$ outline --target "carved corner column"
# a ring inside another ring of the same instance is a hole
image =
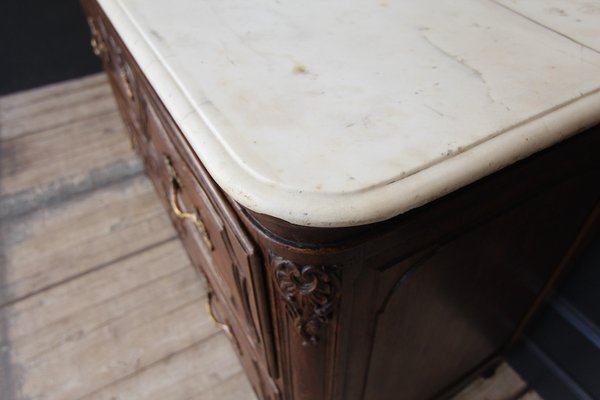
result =
[[[341,290],[341,269],[339,265],[315,265],[293,261],[270,250],[268,254],[273,313],[273,321],[276,331],[278,355],[282,368],[282,390],[285,400],[326,400],[332,397],[332,380],[334,365]]]

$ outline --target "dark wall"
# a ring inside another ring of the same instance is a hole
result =
[[[0,94],[5,94],[34,87],[90,74],[101,70],[100,63],[93,54],[89,45],[90,34],[78,0],[1,0],[0,5]]]

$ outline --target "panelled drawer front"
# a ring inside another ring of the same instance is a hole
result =
[[[95,54],[99,56],[107,73],[108,73],[112,86],[120,106],[121,113],[128,123],[128,127],[131,125],[140,132],[144,124],[141,119],[144,115],[139,95],[139,85],[136,81],[134,71],[132,66],[129,62],[120,40],[108,27],[108,25],[100,15],[100,11],[95,3],[88,1],[82,2],[88,14],[87,21],[91,31],[92,35],[91,43]]]
[[[186,243],[186,247],[196,265],[200,264],[203,268],[202,272],[208,273],[207,268],[214,269],[216,263],[215,258],[225,256],[222,250],[225,246],[217,239],[221,224],[214,209],[209,202],[196,204],[191,200],[190,193],[193,187],[185,176],[188,172],[178,155],[165,139],[161,123],[153,108],[148,106],[146,112],[146,122],[144,140],[146,136],[150,138],[142,147],[141,152],[145,159],[145,164],[148,171],[155,179],[155,186],[179,231]],[[216,275],[213,270],[212,275]],[[201,257],[197,257],[200,253]]]
[[[224,329],[229,336],[236,350],[246,372],[254,391],[258,394],[260,399],[269,400],[280,400],[281,398],[279,391],[275,383],[268,375],[257,358],[251,353],[244,351],[249,348],[248,338],[238,324],[236,318],[232,318],[223,302],[218,294],[209,297],[211,314],[218,324],[223,325]]]
[[[192,208],[198,211],[200,216],[204,219],[204,210],[208,210],[207,223],[208,233],[214,247],[212,263],[205,267],[205,272],[215,283],[215,288],[223,292],[229,307],[243,327],[252,347],[265,363],[273,377],[279,377],[275,359],[271,327],[262,272],[263,266],[256,246],[243,230],[234,211],[204,170],[193,169],[190,165],[200,168],[195,162],[195,157],[191,161],[188,147],[181,149],[181,141],[171,136],[170,132],[178,132],[178,128],[169,118],[149,107],[147,119],[149,141],[161,146],[160,151],[167,155],[182,187],[182,191],[192,204]],[[186,154],[188,159],[180,154]]]
[[[252,265],[254,253],[249,254],[242,248],[237,240],[232,240],[233,235],[224,222],[204,189],[195,178],[193,173],[172,144],[165,130],[163,122],[152,106],[152,101],[147,100],[146,131],[149,141],[150,155],[155,161],[150,162],[150,168],[155,169],[155,175],[160,176],[163,195],[173,214],[186,215],[179,218],[187,231],[186,236],[192,236],[197,240],[185,242],[193,258],[195,254],[202,254],[201,259],[194,259],[196,264],[201,263],[201,267],[216,291],[220,292],[243,330],[251,349],[273,371],[274,362],[271,349],[266,347],[261,327],[266,325],[262,323],[257,298],[265,294],[254,283],[251,268],[260,268],[260,265]]]
[[[131,65],[129,63],[119,39],[115,36],[106,31],[106,44],[110,55],[105,67],[110,71],[113,78],[113,86],[120,96],[127,103],[129,114],[129,118],[138,130],[143,126],[143,121],[141,120],[144,116],[139,91],[140,89]],[[100,30],[104,29],[104,24],[100,24]]]

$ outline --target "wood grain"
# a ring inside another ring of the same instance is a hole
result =
[[[123,140],[125,128],[120,120],[105,78],[84,78],[80,90],[74,90],[72,83],[67,83],[62,91],[60,86],[43,89],[45,95],[35,92],[26,92],[21,96],[32,101],[24,102],[20,95],[14,95],[0,99],[0,135],[2,139],[0,149],[0,219],[25,215],[43,205],[60,202],[65,198],[84,193],[98,187],[129,178],[142,172],[142,164],[130,149],[127,140]]]
[[[117,112],[110,88],[107,84],[107,78],[101,73],[84,78],[46,86],[43,90],[35,89],[0,97],[0,119],[2,123],[0,138],[4,140],[20,136],[42,132],[52,128],[63,126],[64,127],[92,116],[113,114]]]
[[[140,251],[176,235],[145,178],[139,177],[57,205],[41,209],[36,212],[2,225],[2,231],[5,241],[6,271],[2,287],[5,292],[3,302],[11,302],[27,296],[105,265],[120,258]]]
[[[105,77],[99,75],[0,98],[0,143],[2,151],[0,177],[0,254],[2,258],[0,273],[0,399],[104,399],[159,398],[254,399],[254,395],[227,339],[204,314],[206,291],[205,282],[193,269],[151,184],[142,172],[142,165],[131,149]]]

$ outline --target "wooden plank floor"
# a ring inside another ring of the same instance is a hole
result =
[[[206,289],[202,278],[195,273],[150,183],[143,173],[142,163],[131,150],[108,85],[103,74],[0,97],[0,400],[141,399],[255,400],[254,396],[227,338],[211,324],[204,312]],[[507,365],[502,365],[492,378],[478,380],[457,396],[457,400],[481,400],[539,399]]]

